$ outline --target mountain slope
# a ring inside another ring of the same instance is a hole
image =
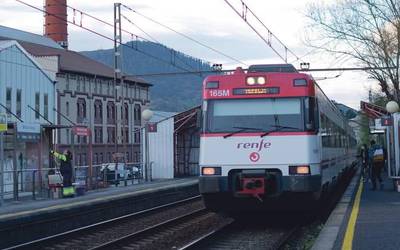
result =
[[[129,42],[123,48],[123,67],[125,72],[132,75],[137,75],[159,73],[166,73],[192,71],[207,70],[212,69],[208,63],[196,58],[191,57],[156,43],[139,41],[137,42]],[[140,77],[155,85],[150,89],[151,97],[151,103],[152,109],[166,111],[171,111],[176,112],[188,109],[201,103],[201,88],[202,82],[206,75],[183,74],[181,75],[143,76]],[[101,62],[113,67],[113,48],[107,50],[85,51],[81,53],[93,59]],[[153,57],[162,58],[161,62]]]

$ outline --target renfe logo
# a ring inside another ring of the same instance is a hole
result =
[[[237,146],[238,149],[256,149],[258,153],[259,152],[263,149],[270,148],[271,144],[271,142],[264,142],[264,140],[259,141],[261,142],[247,143],[238,143]]]

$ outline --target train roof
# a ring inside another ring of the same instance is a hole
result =
[[[252,73],[257,72],[273,72],[292,73],[298,73],[298,72],[295,67],[291,64],[262,64],[258,65],[251,65],[248,70],[248,72]]]

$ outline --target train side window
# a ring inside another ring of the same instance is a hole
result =
[[[305,110],[305,126],[306,130],[311,131],[318,129],[318,122],[319,124],[318,117],[318,109],[316,99],[313,97],[303,99],[305,100],[304,104]]]

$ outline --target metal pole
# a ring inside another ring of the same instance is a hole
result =
[[[14,123],[14,128],[13,132],[14,132],[13,138],[14,136],[14,140],[13,161],[13,169],[14,167],[13,176],[13,197],[15,201],[18,201],[18,179],[17,160],[17,156],[16,152],[18,147],[17,146],[17,123]]]
[[[3,143],[4,133],[2,132],[0,132],[0,207],[4,202],[4,150]]]
[[[146,175],[145,180],[148,181],[149,179],[149,174],[150,176],[149,169],[149,144],[148,127],[148,122],[146,122],[145,127],[145,173]]]

